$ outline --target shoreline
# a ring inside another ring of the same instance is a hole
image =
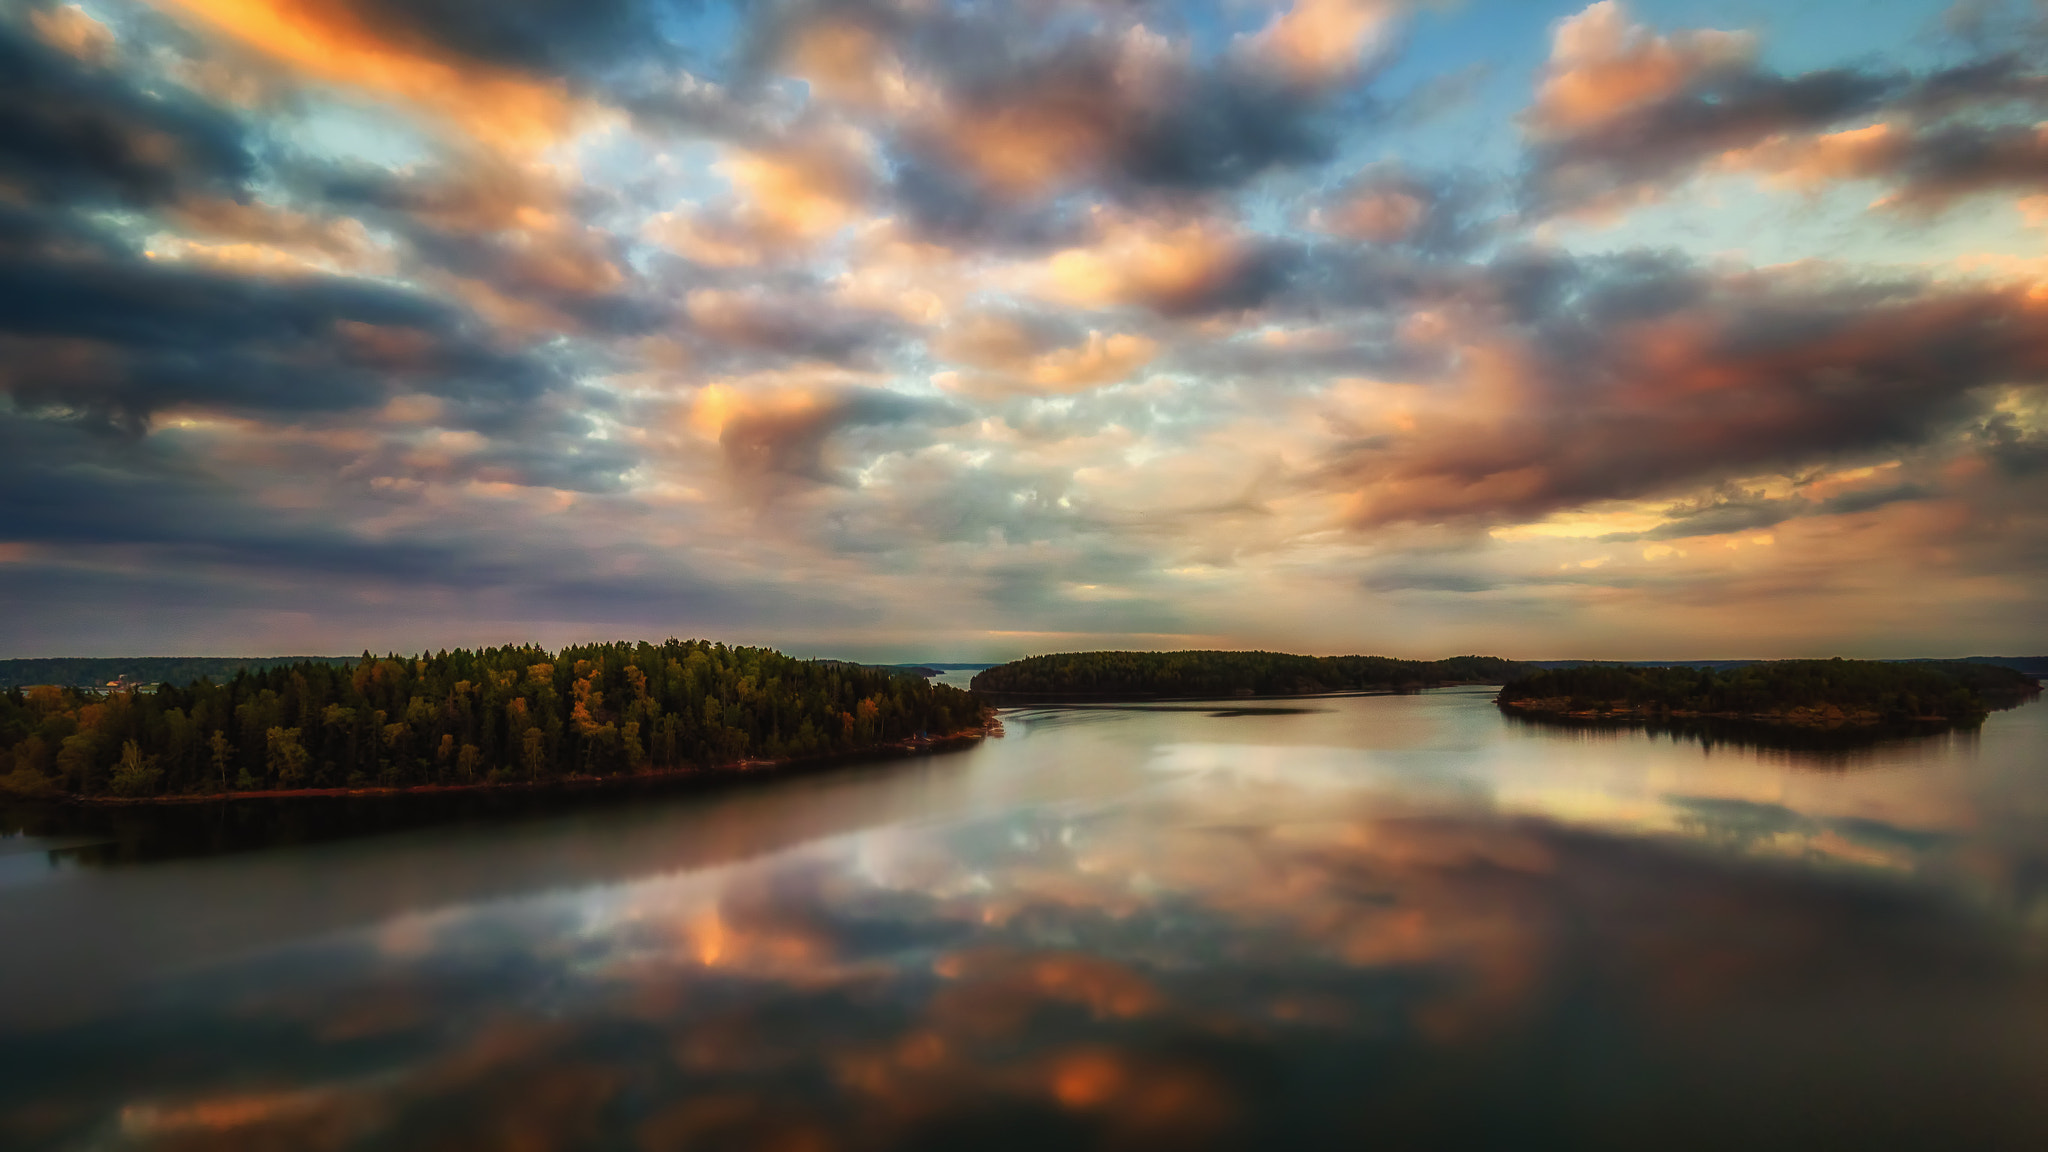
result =
[[[690,766],[607,776],[570,775],[539,781],[531,780],[440,784],[252,790],[135,797],[68,794],[13,799],[14,803],[113,808],[185,807],[258,800],[360,799],[624,791],[640,787],[731,782],[750,777],[774,778],[805,770],[822,770],[864,762],[891,760],[923,752],[961,750],[984,739],[1002,734],[1000,723],[991,713],[978,725],[942,735],[906,738],[847,751],[777,758],[750,758],[707,766]]]
[[[1613,706],[1602,709],[1572,709],[1567,698],[1539,698],[1495,702],[1503,712],[1579,721],[1614,721],[1629,722],[1687,720],[1728,721],[1806,730],[1874,729],[1889,725],[1934,726],[1945,728],[1975,727],[1987,719],[1989,712],[1965,719],[1943,716],[1924,716],[1888,719],[1880,713],[1866,709],[1847,711],[1835,706],[1794,708],[1775,712],[1708,712],[1629,705]]]
[[[1221,704],[1260,700],[1294,700],[1407,695],[1435,689],[1463,687],[1501,687],[1499,683],[1482,681],[1431,682],[1430,683],[1382,689],[1344,689],[1299,693],[1254,693],[1231,695],[1208,694],[1184,696],[1147,695],[1114,693],[1089,695],[1069,693],[1017,693],[977,689],[975,694],[999,708],[1060,706],[1079,707],[1122,704],[1215,702]]]

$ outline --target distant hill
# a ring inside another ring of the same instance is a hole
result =
[[[101,686],[121,678],[133,683],[153,685],[168,682],[185,686],[203,677],[219,681],[230,679],[239,671],[258,671],[304,663],[344,664],[359,659],[353,656],[279,656],[275,657],[137,657],[0,659],[0,688],[49,684],[67,687]]]
[[[1543,670],[1507,684],[1496,699],[1501,708],[1523,714],[1580,719],[1620,719],[1727,718],[1787,725],[1832,727],[1920,723],[1975,724],[1994,708],[2008,708],[2040,695],[2040,686],[2031,674],[1985,661],[1863,661],[1835,659],[1753,662],[1727,667],[1586,663]]]
[[[1771,661],[1758,659],[1677,661],[1645,660],[1618,661],[1600,660],[1541,660],[1524,662],[1530,667],[1544,670],[1589,667],[1633,667],[1662,668],[1677,667],[1719,670],[1740,668]],[[2048,656],[2018,657],[1973,656],[1956,660],[1943,660],[1931,658],[1911,658],[1876,661],[1882,663],[1913,664],[1977,664],[2009,668],[2039,678],[2048,677]]]
[[[1305,695],[1342,692],[1399,690],[1457,684],[1500,684],[1531,671],[1527,666],[1495,657],[1467,656],[1431,662],[1372,656],[1319,657],[1257,651],[1115,652],[1070,653],[1036,656],[987,669],[973,678],[972,689],[995,703],[1035,703]]]

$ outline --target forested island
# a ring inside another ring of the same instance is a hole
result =
[[[413,657],[364,655],[347,663],[314,660],[242,671],[221,682],[162,683],[152,691],[97,692],[50,685],[0,692],[0,794],[18,797],[153,798],[327,790],[446,788],[595,780],[805,759],[980,734],[981,705],[967,692],[912,675],[840,662],[799,660],[769,649],[670,639],[667,643],[609,643],[549,651],[533,646],[447,651]]]
[[[1525,715],[1579,720],[1712,718],[1797,727],[1872,727],[1882,725],[1971,725],[1981,722],[1990,710],[2011,707],[2040,694],[2040,682],[2024,672],[1988,663],[1837,660],[1766,661],[1733,668],[1664,667],[1599,665],[1541,670],[1508,683],[1497,697],[1501,709]]]
[[[1374,656],[1319,657],[1259,651],[1101,652],[1039,655],[986,670],[972,678],[973,692],[998,704],[1129,701],[1401,691],[1458,684],[1500,684],[1528,671],[1525,665],[1496,657],[1466,656],[1438,661],[1413,661]]]

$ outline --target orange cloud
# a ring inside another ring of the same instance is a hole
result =
[[[29,23],[39,37],[49,44],[82,61],[95,64],[105,63],[112,53],[115,41],[112,33],[107,27],[74,4],[54,8],[30,10]]]
[[[872,185],[871,164],[862,141],[844,134],[822,134],[774,149],[739,151],[719,166],[741,196],[742,210],[773,237],[791,240],[811,240],[833,231],[850,221]]]
[[[1703,75],[1746,64],[1755,52],[1755,38],[1749,34],[1701,29],[1662,37],[1631,21],[1620,0],[1601,0],[1560,24],[1554,34],[1552,55],[1536,100],[1527,113],[1527,124],[1539,135],[1562,135],[1586,129],[1681,91]]]
[[[389,257],[377,247],[360,221],[350,218],[324,218],[288,211],[257,201],[245,203],[223,198],[188,199],[164,210],[165,220],[184,233],[227,243],[196,242],[186,237],[169,238],[152,248],[152,255],[179,255],[249,268],[388,271]]]
[[[1778,137],[1746,149],[1725,154],[1720,161],[1724,167],[1759,170],[1776,179],[1808,190],[1838,181],[1867,178],[1881,174],[1896,162],[1906,142],[1906,134],[1891,124],[1881,123],[1857,129],[1806,137]]]
[[[1341,79],[1357,67],[1362,53],[1377,45],[1396,8],[1389,0],[1298,0],[1294,7],[1278,16],[1250,41],[1254,56],[1288,76],[1306,83],[1319,84]]]
[[[1332,233],[1382,244],[1395,243],[1412,235],[1425,219],[1429,206],[1421,197],[1406,191],[1382,188],[1369,190],[1330,209],[1318,213],[1315,222]]]
[[[854,133],[822,132],[767,148],[735,149],[715,167],[733,185],[732,203],[706,211],[685,209],[652,217],[644,231],[649,238],[699,262],[716,267],[749,267],[797,252],[834,234],[857,219],[875,184],[869,142]]]
[[[1091,308],[1138,303],[1166,312],[1196,311],[1223,294],[1255,265],[1255,249],[1240,233],[1216,221],[1198,220],[1176,223],[1151,218],[1104,214],[1093,244],[1057,252],[1043,267],[1038,290],[1054,299]]]
[[[196,17],[224,33],[282,61],[311,79],[364,91],[419,107],[449,120],[474,137],[503,148],[534,149],[552,144],[567,131],[582,110],[562,85],[482,62],[435,54],[427,48],[401,42],[395,30],[377,27],[346,0],[161,0]]]
[[[885,40],[867,27],[848,20],[824,19],[802,26],[783,54],[784,70],[809,82],[814,94],[829,100],[866,108],[899,106],[915,98],[898,60]]]
[[[972,375],[946,374],[938,381],[952,390],[984,395],[1020,392],[1069,393],[1121,381],[1155,357],[1158,343],[1141,335],[1092,331],[1078,343],[1048,347],[1043,339],[1015,321],[995,316],[972,316],[939,335],[932,343],[932,351],[943,358],[985,370]]]
[[[1077,173],[1098,164],[1110,145],[1104,109],[1097,95],[1078,89],[1052,88],[1034,94],[1031,98],[984,109],[963,110],[942,126],[939,134],[948,150],[991,185],[1014,194],[1032,194],[1073,178]]]

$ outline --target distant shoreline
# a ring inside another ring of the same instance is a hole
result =
[[[1048,693],[1042,694],[1003,692],[980,689],[975,693],[989,704],[998,707],[1055,706],[1062,705],[1080,707],[1103,705],[1147,703],[1193,703],[1206,702],[1229,703],[1259,700],[1288,700],[1408,695],[1423,691],[1459,687],[1501,687],[1501,681],[1446,681],[1387,688],[1338,690],[1292,693],[1262,693],[1246,692],[1227,694],[1169,695]]]
[[[1649,721],[1694,720],[1731,721],[1795,728],[1827,730],[1886,726],[1899,723],[1944,727],[1973,727],[1982,722],[1983,716],[1962,720],[1936,715],[1890,718],[1870,709],[1845,710],[1838,707],[1803,707],[1761,712],[1703,711],[1617,704],[1574,709],[1568,697],[1541,699],[1523,699],[1500,702],[1500,708],[1522,714],[1582,721]]]

